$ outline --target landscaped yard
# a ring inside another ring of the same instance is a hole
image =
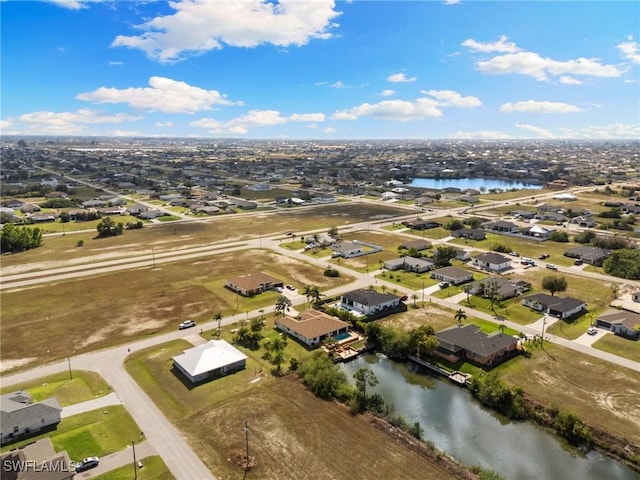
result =
[[[108,385],[96,372],[77,370],[72,370],[72,379],[67,371],[41,378],[35,381],[14,385],[0,389],[1,394],[22,390],[26,390],[31,395],[34,402],[38,402],[54,396],[62,407],[82,402],[106,395],[111,392]]]
[[[59,423],[56,430],[2,447],[2,452],[13,448],[20,447],[44,437],[50,437],[56,451],[66,450],[71,460],[77,461],[88,456],[102,456],[125,449],[129,446],[130,438],[138,438],[140,430],[123,405],[106,407],[65,418]]]

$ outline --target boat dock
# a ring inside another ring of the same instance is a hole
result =
[[[440,375],[444,376],[454,383],[460,386],[465,387],[467,386],[471,378],[471,374],[455,371],[451,372],[443,368],[425,361],[415,356],[409,355],[408,358],[412,361]]]

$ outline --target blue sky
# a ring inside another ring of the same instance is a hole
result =
[[[1,97],[0,126],[2,134],[330,139],[500,139],[505,138],[640,139],[640,2],[632,1],[422,1],[243,0],[107,1],[93,0],[1,1]]]

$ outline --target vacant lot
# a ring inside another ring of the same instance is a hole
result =
[[[246,440],[243,428],[247,421],[250,456],[255,459],[255,465],[246,478],[265,479],[354,479],[389,478],[416,479],[433,478],[444,479],[455,478],[417,453],[373,427],[364,418],[352,416],[344,406],[319,399],[309,392],[294,375],[276,379],[272,377],[256,377],[254,370],[256,364],[251,358],[246,370],[191,389],[186,388],[170,371],[171,357],[183,347],[176,342],[137,354],[129,366],[132,374],[163,411],[185,435],[191,446],[218,478],[240,479],[243,474],[242,461],[246,451]]]
[[[3,361],[29,358],[35,363],[60,359],[71,353],[77,353],[124,342],[142,336],[175,329],[178,323],[187,318],[210,321],[219,311],[225,316],[274,305],[279,295],[277,292],[266,292],[251,298],[243,298],[223,286],[226,278],[249,273],[264,271],[298,287],[310,284],[319,286],[323,291],[352,281],[347,275],[336,278],[325,277],[320,268],[268,251],[255,252],[241,251],[194,260],[161,265],[156,268],[125,271],[16,291],[1,293],[2,321],[0,325],[0,345]]]
[[[528,358],[521,356],[497,367],[506,380],[523,388],[526,394],[536,401],[546,405],[553,405],[573,411],[585,422],[609,432],[620,438],[625,438],[634,445],[640,445],[640,376],[634,371],[545,342],[544,349],[527,344],[527,349],[532,351],[532,356]]]
[[[63,236],[45,238],[42,247],[22,253],[2,256],[2,267],[5,274],[63,266],[63,262],[88,263],[115,258],[125,258],[133,255],[150,254],[153,247],[156,254],[186,247],[208,245],[215,243],[239,241],[268,235],[344,226],[360,222],[381,220],[408,213],[403,209],[394,206],[351,202],[308,208],[292,209],[271,214],[263,213],[250,213],[213,218],[199,221],[184,221],[150,225],[140,230],[131,230],[118,237],[95,239],[95,231]],[[82,247],[76,247],[77,240],[85,240]]]

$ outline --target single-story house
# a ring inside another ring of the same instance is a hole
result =
[[[586,311],[586,302],[570,297],[557,297],[542,293],[536,293],[523,298],[522,304],[534,310],[563,319],[566,319],[574,316],[578,316]]]
[[[400,306],[402,300],[398,296],[387,293],[380,293],[373,289],[359,289],[341,295],[340,307],[349,310],[354,311],[363,315],[369,315],[374,314]]]
[[[27,218],[28,221],[32,223],[54,222],[57,218],[56,214],[50,213],[33,213],[35,214],[30,214]]]
[[[484,229],[489,231],[501,233],[514,233],[518,232],[519,228],[516,224],[510,222],[504,221],[499,220],[499,221],[488,222],[482,225]]]
[[[435,333],[439,343],[436,354],[452,362],[467,359],[481,365],[491,365],[509,352],[517,350],[518,339],[497,331],[491,334],[486,334],[477,326],[469,324],[462,326],[453,326]]]
[[[235,206],[243,210],[256,209],[258,205],[256,202],[248,201],[240,199],[234,199],[232,202]]]
[[[415,240],[408,240],[403,242],[400,247],[408,250],[410,249],[414,249],[418,251],[422,251],[431,248],[431,242],[424,240],[419,239]]]
[[[40,431],[56,425],[60,422],[62,409],[57,400],[53,397],[34,403],[30,394],[25,391],[17,391],[0,396],[0,431],[1,429],[0,441],[3,443],[17,439],[35,435]]]
[[[604,260],[611,254],[610,250],[587,246],[579,246],[564,252],[564,256],[579,259],[584,262],[596,266],[601,266]]]
[[[511,260],[508,258],[496,252],[486,252],[481,254],[480,254],[473,257],[471,262],[475,267],[496,272],[503,271],[511,267]]]
[[[226,279],[225,286],[232,290],[245,296],[249,296],[261,293],[267,290],[271,290],[275,288],[284,286],[284,282],[272,276],[262,272],[235,277],[227,280]]]
[[[382,251],[382,247],[367,242],[355,240],[353,241],[342,241],[342,240],[333,244],[332,248],[334,252],[333,256],[338,256],[344,258],[349,258],[361,256],[376,253]]]
[[[71,466],[69,455],[66,451],[56,452],[49,437],[45,437],[18,449],[10,451],[0,455],[0,462],[2,466],[2,480],[72,480],[76,472]]]
[[[469,293],[473,295],[478,295],[484,297],[489,297],[489,289],[495,288],[496,298],[501,299],[506,299],[515,297],[530,289],[531,285],[527,282],[523,281],[515,281],[511,279],[502,277],[491,277],[483,280],[476,281],[469,285]]]
[[[482,229],[462,228],[463,229],[453,230],[450,232],[452,237],[459,238],[464,238],[472,240],[484,240],[486,237],[486,233]]]
[[[525,220],[529,220],[534,218],[535,214],[536,213],[531,211],[525,210],[515,210],[509,213],[515,218],[519,218]]]
[[[455,260],[465,261],[465,262],[471,259],[471,255],[469,251],[462,249],[455,249],[456,251],[456,255]]]
[[[544,227],[536,224],[529,227],[522,228],[519,233],[526,236],[533,237],[539,240],[547,240],[550,234],[555,231],[555,229],[549,228]]]
[[[573,224],[577,224],[580,227],[587,228],[591,228],[595,226],[596,224],[592,217],[588,216],[584,216],[580,216],[574,217],[569,220],[569,222]]]
[[[328,337],[338,337],[339,335],[348,333],[349,324],[325,313],[314,310],[308,310],[300,313],[299,318],[294,318],[287,316],[276,319],[275,326],[281,331],[299,340],[307,346],[312,348],[321,345],[324,339]]]
[[[98,199],[90,199],[92,200],[87,200],[81,203],[82,208],[101,208],[105,206],[106,202],[102,200]]]
[[[440,223],[430,220],[417,219],[413,220],[408,220],[401,223],[410,229],[419,230],[423,230],[435,228],[442,226]]]
[[[431,278],[433,278],[443,282],[447,282],[454,285],[459,285],[473,280],[473,274],[470,272],[462,268],[450,266],[440,268],[431,272]]]
[[[223,340],[211,340],[205,344],[188,349],[181,354],[173,357],[173,365],[179,371],[192,383],[199,383],[211,379],[223,376],[245,368],[247,356],[227,342]]]
[[[425,258],[418,258],[406,256],[384,262],[384,268],[392,271],[399,270],[404,270],[409,272],[422,273],[431,270],[435,267],[435,263],[431,259]]]
[[[596,323],[596,327],[607,329],[617,335],[634,340],[638,340],[640,337],[640,314],[626,310],[621,310],[611,309],[606,312],[597,318]]]
[[[32,203],[25,203],[20,207],[20,211],[25,214],[37,212],[41,211],[41,207],[39,205]]]

